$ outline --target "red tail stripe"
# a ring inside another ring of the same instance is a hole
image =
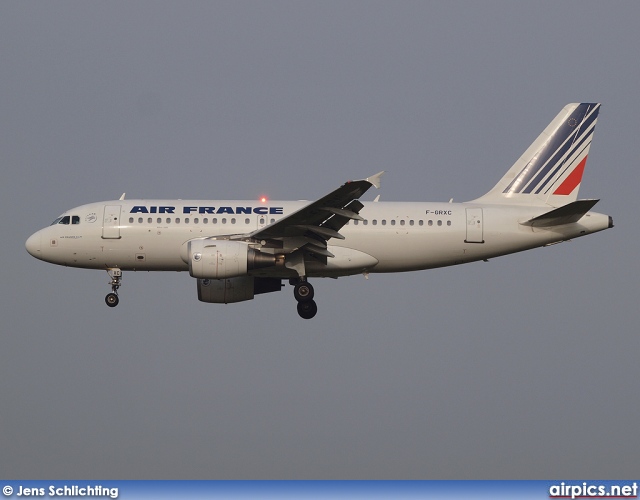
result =
[[[580,184],[587,159],[586,155],[581,162],[577,166],[554,192],[553,195],[567,195],[571,194],[576,187]]]

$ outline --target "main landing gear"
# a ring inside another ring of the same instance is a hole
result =
[[[107,269],[107,271],[111,279],[110,284],[112,288],[112,292],[106,295],[105,300],[106,304],[110,307],[114,307],[118,305],[119,301],[118,293],[117,292],[119,287],[121,286],[122,274],[121,270],[118,268]]]
[[[312,319],[316,314],[318,309],[316,303],[313,299],[314,295],[314,290],[311,284],[307,282],[305,278],[301,278],[297,281],[292,283],[294,286],[294,297],[298,302],[297,307],[297,311],[300,317],[304,319]]]

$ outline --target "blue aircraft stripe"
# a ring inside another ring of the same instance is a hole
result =
[[[590,115],[586,116],[593,103],[582,103],[573,111],[568,119],[558,128],[549,141],[541,147],[522,170],[511,182],[503,192],[531,193],[545,177],[548,172],[556,165],[565,152],[571,148],[574,142],[569,139],[588,129],[597,116],[599,106],[596,106]],[[517,191],[511,191],[516,184],[520,185]]]
[[[590,146],[592,140],[588,140],[590,141],[586,144],[584,146],[581,150],[576,157],[576,159],[581,158],[583,158],[583,154],[586,149]],[[560,175],[556,178],[560,179],[566,172],[571,166],[576,164],[576,161],[575,161],[568,165],[567,165]],[[555,184],[550,184],[547,188],[544,193],[544,194],[548,194],[548,193],[552,188],[556,187]],[[541,190],[539,190],[535,193],[537,194],[541,192]]]
[[[551,157],[548,163],[544,167],[540,168],[530,183],[524,190],[525,193],[530,193],[534,191],[546,177],[550,170],[555,169],[554,174],[561,168],[564,161],[561,160],[569,150],[574,150],[575,141],[579,134],[591,135],[594,129],[587,133],[586,132],[597,117],[598,113],[595,110],[590,116],[586,116],[587,109],[587,104],[581,104],[572,114],[559,131],[555,135],[559,135],[558,140],[552,141],[555,147],[549,151]],[[574,119],[579,122],[578,127],[574,124],[573,128],[569,125]],[[570,156],[566,155],[565,161]],[[562,141],[567,141],[563,144],[562,145]]]
[[[558,164],[552,173],[547,178],[538,188],[535,192],[537,195],[541,192],[549,182],[556,178],[557,173],[561,170],[566,171],[567,168],[569,168],[568,160],[573,156],[576,151],[580,149],[581,153],[591,142],[594,133],[594,129],[591,129],[591,131],[580,138],[580,140],[573,146],[571,151],[567,155],[564,161]],[[583,146],[586,141],[588,143],[583,147]],[[576,156],[580,158],[580,155]]]

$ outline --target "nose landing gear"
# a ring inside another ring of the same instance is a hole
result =
[[[314,290],[311,284],[307,282],[305,278],[299,278],[301,279],[294,284],[294,297],[298,302],[297,307],[297,311],[300,317],[304,319],[312,319],[316,314],[318,309],[316,303],[313,299],[314,295]]]
[[[114,307],[118,305],[119,299],[117,291],[121,285],[122,277],[122,271],[118,268],[107,269],[107,271],[111,279],[110,284],[112,288],[112,292],[106,295],[105,300],[106,304],[110,307]]]
[[[110,293],[106,295],[105,300],[106,304],[110,307],[114,307],[118,305],[119,301],[119,296],[115,293]]]

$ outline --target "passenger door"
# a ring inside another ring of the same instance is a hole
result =
[[[483,208],[467,208],[466,211],[467,226],[465,243],[484,243],[483,234]]]
[[[118,239],[121,237],[120,232],[120,223],[121,205],[112,206],[114,205],[106,205],[104,209],[103,223],[102,238],[107,239]]]

